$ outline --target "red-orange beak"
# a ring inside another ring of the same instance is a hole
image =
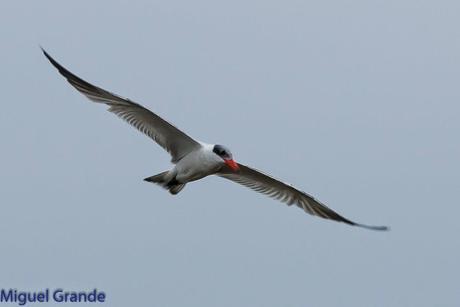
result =
[[[237,171],[239,170],[239,167],[237,163],[232,159],[227,159],[223,161],[225,162],[225,164],[229,166],[232,170],[236,172]]]

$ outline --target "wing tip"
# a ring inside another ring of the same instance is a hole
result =
[[[66,71],[64,67],[61,65],[49,55],[47,51],[40,45],[39,46],[41,50],[45,56],[54,67],[62,74]]]
[[[47,52],[40,44],[39,47],[40,48],[42,52],[49,61],[50,61],[54,60],[52,58]]]
[[[388,226],[377,226],[361,224],[357,223],[353,223],[354,226],[356,226],[367,229],[377,231],[389,231],[392,229]]]

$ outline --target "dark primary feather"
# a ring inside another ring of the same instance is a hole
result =
[[[173,163],[178,161],[189,152],[201,145],[190,137],[168,122],[149,110],[138,104],[128,99],[119,96],[89,83],[70,72],[56,61],[42,48],[43,53],[51,63],[68,81],[75,88],[91,100],[95,102],[107,104],[109,107],[108,111],[112,112],[151,138],[171,154]]]
[[[259,171],[242,164],[238,164],[241,169],[237,172],[232,171],[224,167],[222,171],[217,175],[245,186],[257,192],[265,194],[272,198],[279,200],[290,206],[294,204],[308,213],[314,215],[327,219],[330,219],[348,224],[374,230],[388,230],[389,228],[385,226],[372,226],[356,223],[340,215],[320,202],[318,201],[308,194],[293,187],[292,185],[284,183],[274,178]]]

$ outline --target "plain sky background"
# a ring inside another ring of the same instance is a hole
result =
[[[109,306],[460,306],[460,222],[460,141],[460,5],[458,1],[387,0],[383,1],[210,1],[0,1],[1,72],[0,151],[0,197],[1,287],[36,290],[59,287],[75,290],[90,290],[95,287],[107,293]],[[265,171],[308,192],[347,217],[361,223],[391,225],[391,232],[374,232],[316,218],[215,176],[189,185],[176,198],[141,179],[170,168],[169,156],[157,145],[100,106],[91,103],[67,83],[42,55],[39,44],[67,68],[90,82],[141,103],[200,140],[229,146],[238,160]]]

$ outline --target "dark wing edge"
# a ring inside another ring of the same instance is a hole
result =
[[[132,101],[93,85],[77,76],[64,67],[55,60],[40,46],[43,53],[50,62],[67,81],[75,88],[89,99],[98,103],[103,103],[109,106],[109,111],[115,114],[143,133],[151,138],[167,151],[171,154],[173,163],[181,159],[187,152],[192,150],[201,146],[199,143],[176,127],[141,105]],[[167,134],[177,136],[180,140],[180,144],[174,144],[171,137],[167,138]],[[155,124],[148,124],[149,120]]]
[[[308,213],[323,218],[345,223],[350,225],[377,231],[388,231],[390,228],[386,226],[373,226],[354,222],[342,216],[317,200],[310,195],[297,189],[291,185],[280,181],[262,172],[239,163],[240,169],[238,172],[233,172],[225,167],[217,175],[224,178],[247,187],[253,190],[285,203],[290,206],[294,204]]]

